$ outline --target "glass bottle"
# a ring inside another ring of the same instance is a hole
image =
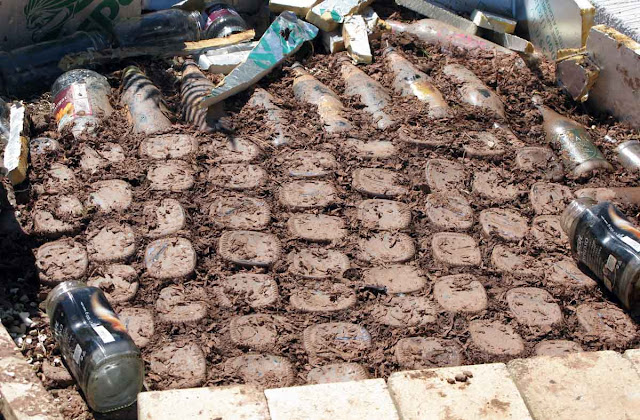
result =
[[[236,10],[227,4],[219,3],[214,3],[206,6],[204,13],[206,20],[205,28],[204,32],[205,34],[203,38],[208,39],[226,37],[230,35],[248,30],[248,26],[244,19],[240,16]]]
[[[577,260],[585,265],[604,283],[606,287],[618,297],[625,307],[636,316],[640,310],[640,230],[629,221],[611,202],[605,201],[599,203],[591,198],[584,197],[572,201],[563,213],[561,220],[563,229],[568,236],[573,254]]]
[[[204,23],[201,13],[196,11],[186,11],[179,9],[166,9],[136,17],[124,19],[114,25],[114,36],[119,47],[160,46],[186,42],[199,41],[202,37],[202,31]]]
[[[94,410],[101,413],[112,412],[132,405],[136,400],[143,383],[144,367],[140,352],[127,332],[125,326],[114,312],[101,289],[88,286],[80,281],[66,281],[55,287],[49,294],[45,303],[46,311],[54,337],[65,362],[84,394],[88,405]]]
[[[184,63],[182,74],[180,91],[182,112],[182,116],[184,120],[192,124],[197,130],[210,133],[220,130],[229,128],[227,123],[223,120],[226,115],[224,108],[224,102],[217,103],[208,108],[200,106],[201,99],[210,93],[214,85],[200,70],[198,66],[193,60],[187,59]]]
[[[123,88],[121,99],[126,106],[129,114],[129,118],[133,126],[134,133],[140,133],[151,134],[168,130],[172,126],[171,122],[166,115],[168,112],[164,104],[160,90],[147,77],[137,66],[128,66],[123,72],[122,84]]]
[[[615,149],[617,153],[618,159],[624,168],[631,172],[640,172],[640,141],[636,140],[630,140],[620,144]]]
[[[464,102],[474,106],[491,110],[501,117],[506,119],[504,104],[498,95],[481,81],[475,74],[465,67],[457,64],[452,64],[444,67],[443,72],[460,84],[458,90]]]
[[[594,145],[591,137],[584,126],[568,118],[563,116],[542,104],[542,99],[538,96],[534,96],[533,100],[543,117],[543,125],[548,141],[558,150],[566,170],[571,171],[574,177],[585,178],[590,176],[594,170],[598,169],[607,170],[613,170],[612,166],[605,158],[598,148]]]

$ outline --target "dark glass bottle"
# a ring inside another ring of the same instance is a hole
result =
[[[206,19],[204,39],[219,38],[246,31],[249,28],[243,18],[229,5],[221,3],[209,4],[205,9],[204,14]]]
[[[620,299],[624,306],[635,315],[639,315],[640,305],[640,230],[629,221],[614,205],[607,201],[599,203],[590,198],[585,197],[574,200],[565,210],[561,220],[563,229],[568,235],[572,251],[577,260],[587,266],[605,285],[612,292]]]
[[[21,96],[38,93],[49,88],[55,79],[64,72],[58,65],[61,59],[66,55],[88,51],[98,51],[108,48],[111,44],[110,40],[106,35],[95,32],[76,32],[75,34],[56,40],[36,44],[13,50],[6,53],[0,52],[0,77],[4,83],[5,90],[12,95]]]
[[[88,405],[94,410],[101,413],[110,412],[130,406],[136,401],[138,392],[142,389],[144,367],[140,352],[127,332],[125,327],[111,307],[101,289],[88,286],[80,281],[67,281],[56,286],[49,294],[46,301],[46,310],[54,337],[65,362],[84,394]]]
[[[162,46],[167,44],[197,41],[201,39],[202,31],[204,23],[201,13],[196,11],[186,11],[179,9],[169,9],[145,14],[139,17],[124,19],[114,25],[114,36],[119,47]]]

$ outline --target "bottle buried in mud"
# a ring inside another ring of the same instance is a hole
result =
[[[624,168],[631,172],[640,172],[640,141],[636,140],[631,140],[622,143],[615,149],[617,153],[618,159]]]
[[[614,169],[611,165],[605,158],[598,148],[593,143],[591,137],[584,126],[568,118],[563,116],[542,104],[542,99],[536,95],[532,100],[541,113],[544,121],[543,125],[548,141],[558,149],[564,165],[575,177],[581,178],[585,178],[590,176],[594,170],[598,169],[610,171]]]
[[[231,131],[232,126],[225,118],[224,102],[217,103],[208,108],[200,106],[201,100],[214,88],[214,84],[205,76],[203,75],[198,66],[193,60],[187,59],[184,64],[181,81],[181,87],[180,91],[182,111],[182,116],[184,120],[189,122],[199,131],[210,133],[217,131]]]
[[[450,115],[450,109],[442,94],[432,82],[430,77],[426,74],[420,71],[408,60],[399,53],[392,47],[388,47],[383,52],[384,59],[394,75],[393,88],[403,96],[414,96],[419,100],[429,105],[429,112],[428,114],[430,118],[443,118]]]
[[[506,118],[504,105],[500,97],[480,80],[475,74],[465,67],[457,64],[452,64],[444,67],[442,71],[456,82],[460,84],[459,91],[463,101],[473,106],[490,110],[494,112],[502,118]]]
[[[6,53],[0,51],[0,77],[4,82],[4,87],[9,94],[20,96],[30,94],[37,93],[50,87],[50,84],[64,72],[58,65],[63,57],[69,54],[91,51],[98,51],[108,48],[111,42],[109,38],[103,34],[96,32],[77,32],[72,35],[55,40],[31,45],[10,51]]]
[[[572,251],[577,260],[587,266],[605,285],[612,292],[620,299],[624,306],[635,315],[640,314],[640,230],[629,221],[614,205],[607,201],[599,203],[591,198],[584,197],[572,201],[564,211],[561,221],[563,229],[568,235]]]
[[[123,87],[122,101],[128,106],[129,118],[133,126],[134,133],[140,133],[151,134],[162,131],[165,131],[171,128],[171,122],[167,117],[168,111],[164,104],[160,90],[156,87],[138,67],[130,66],[123,70],[123,79],[122,83]]]
[[[56,80],[51,88],[54,105],[54,117],[58,126],[59,132],[69,125],[74,136],[78,136],[85,130],[91,132],[101,119],[108,117],[114,112],[109,101],[109,95],[112,89],[105,77],[91,70],[77,69],[65,73]]]
[[[230,35],[248,30],[248,26],[244,19],[240,16],[236,10],[227,4],[221,3],[209,4],[205,9],[204,14],[206,19],[204,39],[219,38],[226,37]]]
[[[199,41],[202,35],[204,23],[201,13],[196,11],[186,11],[179,9],[168,9],[142,15],[143,16],[124,19],[114,25],[114,32],[117,44],[121,47],[131,47],[155,45],[160,46],[192,41]]]
[[[110,412],[127,407],[135,402],[143,382],[144,368],[140,352],[127,332],[125,327],[111,307],[101,289],[88,286],[80,281],[66,281],[55,287],[49,294],[46,301],[46,311],[55,340],[66,364],[82,390],[91,409],[101,413]]]

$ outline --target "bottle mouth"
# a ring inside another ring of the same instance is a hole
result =
[[[86,287],[86,285],[83,281],[72,280],[70,281],[66,281],[59,284],[50,291],[45,301],[46,313],[50,320],[53,316],[53,313],[58,300],[62,295],[71,291],[79,288]]]
[[[565,209],[562,214],[560,222],[563,230],[571,240],[574,234],[576,225],[578,220],[586,210],[597,204],[597,201],[590,197],[582,197],[572,201]]]
[[[382,53],[382,56],[385,57],[390,53],[395,51],[395,48],[390,46],[384,49]]]

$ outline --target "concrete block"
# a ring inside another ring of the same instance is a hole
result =
[[[639,373],[640,373],[640,349],[629,349],[631,350],[627,350],[624,354],[624,357],[631,361],[631,362]]]
[[[488,419],[532,419],[505,365],[501,363],[393,373],[388,381],[391,394],[403,420]]]
[[[52,397],[34,373],[32,368],[24,359],[21,353],[17,350],[13,340],[1,323],[0,326],[0,419],[3,415],[5,420],[64,420]]]
[[[263,393],[253,386],[245,385],[214,388],[200,388],[147,392],[139,393],[138,398],[138,420],[173,420],[178,419],[201,420],[269,420],[268,408]]]
[[[591,28],[586,46],[589,56],[600,69],[598,78],[589,95],[588,105],[595,109],[609,113],[622,121],[627,121],[636,128],[640,127],[640,44],[628,37],[615,30],[602,25]]]
[[[547,356],[510,361],[508,368],[533,417],[537,420],[588,419],[640,419],[640,377],[629,360],[612,351],[603,351],[590,353],[577,353],[556,357]]]
[[[311,385],[307,386],[273,389],[265,390],[270,414],[272,420],[349,420],[358,419],[399,420],[399,417],[384,380],[380,379],[374,379],[362,381]]]

